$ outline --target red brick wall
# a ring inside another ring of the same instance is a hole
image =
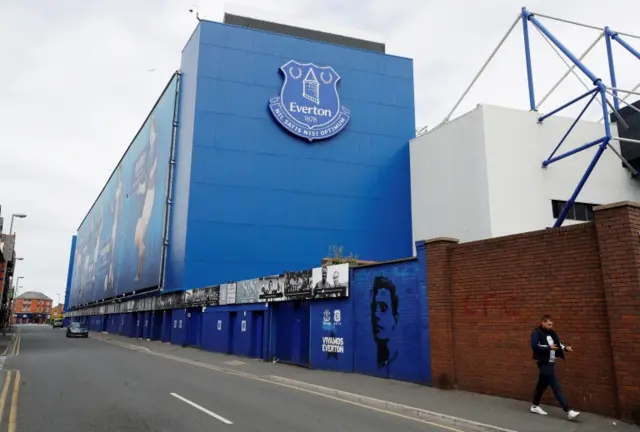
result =
[[[613,353],[621,416],[640,424],[640,209],[637,204],[620,207],[615,205],[602,207],[598,210],[596,223],[603,273],[603,285],[607,304],[609,328]]]
[[[531,330],[539,323],[540,315],[552,314],[561,339],[572,346],[576,352],[567,354],[567,361],[558,361],[558,374],[571,405],[577,409],[634,419],[640,404],[640,208],[625,204],[601,208],[596,213],[596,222],[462,244],[450,239],[435,239],[426,243],[429,310],[433,384],[442,387],[455,386],[464,390],[530,400],[537,376],[529,341]],[[550,390],[544,402],[555,404]]]

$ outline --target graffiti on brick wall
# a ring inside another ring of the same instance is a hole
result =
[[[487,294],[469,295],[465,295],[463,302],[463,311],[465,315],[470,316],[478,315],[479,316],[499,315],[515,316],[519,315],[518,301],[515,296],[505,295],[498,293],[485,293]]]
[[[385,276],[376,276],[373,282],[373,286],[371,292],[371,318],[372,334],[377,350],[377,356],[376,354],[378,368],[382,368],[392,363],[398,357],[398,348],[393,346],[393,338],[399,319],[399,298],[395,284]]]

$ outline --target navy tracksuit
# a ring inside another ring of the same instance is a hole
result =
[[[561,343],[556,333],[552,330],[547,330],[540,326],[533,329],[531,336],[531,345],[533,352],[533,357],[536,361],[539,369],[539,378],[534,393],[532,402],[534,406],[538,406],[545,390],[550,386],[552,389],[557,400],[566,413],[569,409],[567,400],[563,393],[555,371],[555,361],[558,357],[564,359],[564,347]],[[550,346],[552,343],[558,347],[555,351],[551,350]]]

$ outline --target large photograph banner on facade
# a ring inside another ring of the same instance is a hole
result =
[[[221,286],[220,284],[219,295],[219,305],[226,305],[227,303],[227,293],[228,291],[227,284],[222,284]]]
[[[170,82],[108,181],[78,230],[69,306],[80,305],[138,291],[158,285],[161,273],[167,189],[176,93],[178,78],[177,74]]]
[[[235,304],[236,302],[237,287],[236,283],[228,283],[230,284],[226,284],[227,288],[227,304]]]
[[[261,279],[251,279],[237,282],[236,287],[236,303],[238,304],[255,303],[259,301],[259,296],[261,283]]]
[[[281,278],[280,275],[274,275],[272,276],[268,276],[261,279],[261,284],[259,298],[260,301],[279,301],[284,300],[284,278]]]
[[[205,299],[204,306],[215,306],[219,305],[220,299],[220,286],[212,286],[204,288],[204,295]]]
[[[304,270],[302,271],[285,273],[284,292],[285,297],[292,299],[300,299],[311,298],[312,290],[311,282],[312,270]]]
[[[312,269],[312,285],[313,289],[312,298],[317,299],[331,298],[348,297],[349,277],[349,264],[340,264],[320,267]]]

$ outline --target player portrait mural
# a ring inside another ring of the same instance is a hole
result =
[[[171,150],[177,79],[177,74],[170,81],[161,97],[140,129],[78,230],[77,237],[81,247],[76,249],[69,306],[75,306],[155,287],[159,284],[164,244],[166,197],[169,174],[169,162]]]
[[[383,368],[394,362],[398,355],[398,347],[394,345],[395,340],[394,335],[399,319],[399,298],[396,286],[392,280],[385,276],[380,275],[375,277],[371,291],[370,303],[371,311],[371,328],[372,336],[376,346],[376,360],[378,368]]]

